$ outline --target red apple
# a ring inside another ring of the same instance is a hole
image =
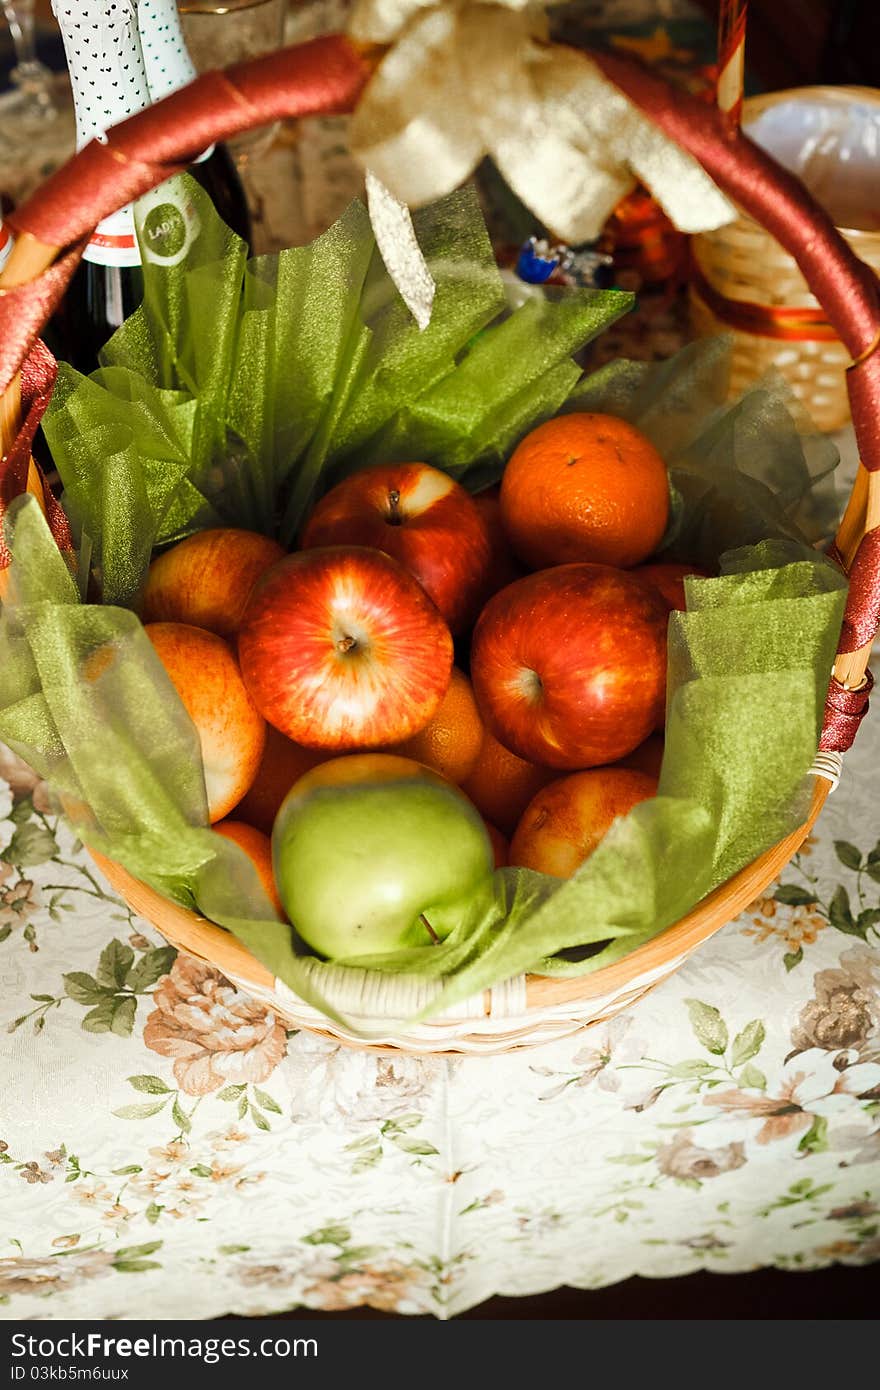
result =
[[[667,610],[663,602],[650,588],[626,573],[601,565],[577,562],[532,574],[503,590],[487,604],[474,630],[471,653],[471,677],[483,717],[496,737],[520,757],[549,767],[577,769],[613,762],[629,753],[650,734],[662,713],[665,696]]]
[[[214,822],[227,815],[249,788],[257,771],[263,751],[266,733],[265,724],[246,691],[236,660],[228,644],[220,637],[192,626],[175,623],[153,623],[145,626],[145,630],[196,728],[200,739],[210,821]]]
[[[665,748],[664,736],[662,732],[655,732],[617,764],[620,767],[634,770],[648,774],[656,779],[660,776]]]
[[[510,863],[563,878],[569,878],[597,847],[617,818],[626,814],[638,803],[656,795],[657,780],[641,771],[603,767],[579,772],[558,779],[536,794],[524,813],[510,844]]]
[[[630,571],[634,576],[648,583],[661,595],[669,610],[686,611],[684,579],[688,576],[710,577],[709,572],[694,565],[675,562],[664,562],[642,565]]]
[[[445,473],[421,462],[372,466],[345,479],[318,502],[302,534],[302,549],[335,545],[371,546],[392,556],[414,575],[436,605],[454,633],[470,624],[479,604],[490,562],[490,544],[486,525],[471,495]]]
[[[454,645],[448,627],[420,585],[397,561],[375,549],[338,546],[305,551],[286,557],[256,584],[239,633],[239,653],[244,680],[258,709],[273,726],[304,747],[338,750],[373,748],[403,741],[422,729],[439,707],[450,681]]]
[[[490,544],[490,557],[487,575],[481,595],[480,607],[497,592],[524,575],[526,571],[513,554],[501,519],[500,486],[495,486],[474,495],[473,499],[486,525]]]
[[[151,564],[145,586],[142,611],[144,622],[167,621],[185,623],[231,638],[237,633],[243,612],[255,581],[286,553],[279,544],[258,533],[232,528],[215,528],[194,534],[159,555]]]

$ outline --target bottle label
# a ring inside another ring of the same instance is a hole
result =
[[[182,263],[202,227],[194,202],[181,179],[174,177],[141,197],[135,206],[135,217],[146,260],[167,267],[172,267]]]
[[[133,207],[129,205],[103,220],[96,229],[83,253],[83,259],[97,265],[120,267],[140,266],[141,257],[136,235]]]
[[[4,224],[0,221],[0,271],[4,267],[12,250],[13,242],[12,234]]]

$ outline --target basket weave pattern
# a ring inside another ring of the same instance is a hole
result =
[[[831,431],[844,427],[849,418],[845,372],[851,357],[839,339],[827,334],[788,340],[740,327],[713,311],[700,291],[699,282],[689,286],[690,319],[695,335],[703,337],[726,333],[732,337],[730,395],[736,397],[771,369],[781,373],[820,430]],[[708,286],[725,300],[776,310],[790,308],[822,309],[793,258],[754,219],[743,216],[728,225],[692,238],[691,249],[697,270]],[[880,273],[880,232],[841,229],[841,234],[860,258]],[[791,94],[784,93],[747,100],[743,111],[747,122]]]
[[[691,326],[698,337],[726,334],[732,338],[730,396],[738,396],[771,369],[781,373],[820,431],[833,431],[844,426],[849,418],[845,373],[850,357],[840,340],[823,338],[787,341],[746,331],[718,317],[704,300],[697,285],[691,284],[689,292]],[[694,237],[692,244],[693,257],[706,282],[725,299],[772,307],[819,307],[795,263],[756,222],[743,218],[715,232]],[[846,238],[860,257],[880,272],[880,233],[846,232]]]

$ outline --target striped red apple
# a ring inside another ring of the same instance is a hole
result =
[[[302,533],[302,549],[342,544],[374,547],[394,557],[420,582],[455,634],[472,623],[488,580],[491,552],[488,526],[472,496],[447,474],[424,463],[399,463],[370,467],[355,473],[337,485],[318,502]]]
[[[341,751],[385,746],[403,741],[419,731],[435,713],[449,685],[454,648],[449,628],[421,586],[397,561],[373,548],[339,546],[302,551],[286,557],[258,582],[246,608],[239,633],[238,650],[244,681],[260,713],[277,729],[303,747]]]

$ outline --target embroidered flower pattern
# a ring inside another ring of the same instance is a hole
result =
[[[778,902],[773,897],[763,896],[751,904],[747,911],[751,919],[750,925],[743,927],[744,935],[753,937],[761,944],[774,937],[782,941],[789,952],[796,953],[806,945],[814,944],[819,934],[827,925],[826,919],[817,911],[814,903],[791,906]]]
[[[811,1049],[787,1063],[775,1095],[756,1094],[746,1090],[730,1089],[705,1096],[702,1104],[716,1108],[728,1115],[743,1115],[763,1121],[755,1137],[759,1144],[767,1144],[810,1129],[816,1116],[831,1117],[852,1113],[850,1098],[863,1096],[880,1084],[880,1065],[870,1064],[846,1065],[848,1054],[830,1054],[819,1049]],[[866,1120],[865,1133],[871,1128]],[[843,1068],[839,1070],[837,1062],[843,1062]]]
[[[154,1010],[145,1021],[144,1042],[154,1052],[173,1059],[173,1072],[180,1089],[192,1096],[204,1096],[226,1085],[266,1081],[284,1056],[286,1045],[286,1031],[275,1013],[238,992],[215,968],[188,956],[178,956],[170,973],[161,980],[153,996]]]

